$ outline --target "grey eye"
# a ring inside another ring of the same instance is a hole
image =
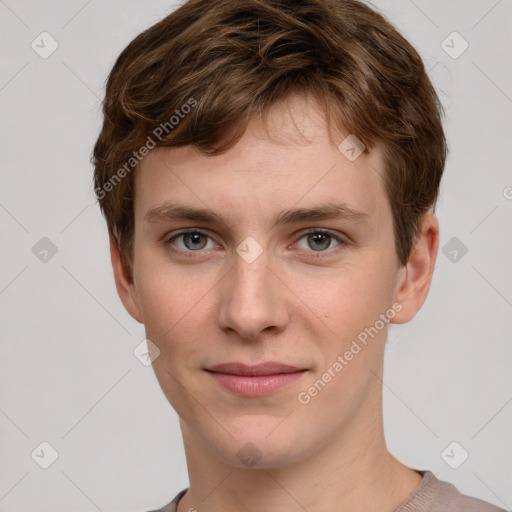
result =
[[[337,245],[340,245],[340,241],[334,235],[327,232],[316,230],[318,231],[313,231],[304,235],[301,240],[306,240],[306,247],[299,242],[299,248],[306,250],[312,250],[315,252],[321,252],[334,247]],[[332,246],[332,241],[336,242],[336,245]]]

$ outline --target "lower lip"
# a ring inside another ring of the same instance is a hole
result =
[[[243,396],[251,397],[268,395],[291,384],[301,378],[306,372],[306,370],[299,372],[261,376],[244,376],[214,372],[208,372],[218,383],[228,390],[238,395]]]

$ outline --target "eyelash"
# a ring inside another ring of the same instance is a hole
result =
[[[318,228],[312,228],[303,233],[298,240],[301,240],[311,234],[327,234],[340,244],[332,249],[328,249],[321,251],[305,251],[312,254],[307,256],[308,258],[315,259],[327,257],[337,253],[350,243],[347,240],[326,229]],[[205,251],[201,249],[196,251],[177,249],[173,246],[172,242],[178,238],[188,234],[200,234],[210,239],[212,238],[203,231],[199,229],[191,228],[193,229],[184,230],[174,235],[164,243],[169,246],[171,251],[180,254],[185,254],[190,258],[198,257],[193,254],[196,253],[200,253]]]

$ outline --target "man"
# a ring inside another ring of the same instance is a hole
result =
[[[382,387],[384,347],[389,324],[411,321],[427,297],[438,249],[439,225],[433,212],[447,153],[441,118],[442,108],[417,52],[381,15],[357,0],[191,0],[130,42],[115,64],[107,82],[103,128],[94,149],[95,190],[109,227],[112,260],[117,290],[128,312],[145,326],[153,367],[163,392],[180,418],[191,485],[160,511],[398,511],[500,511],[489,503],[459,493],[451,484],[437,480],[431,472],[406,467],[386,449],[382,419]]]

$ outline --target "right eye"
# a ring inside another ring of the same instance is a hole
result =
[[[207,239],[210,239],[209,235],[197,229],[189,229],[173,235],[165,244],[170,245],[171,251],[188,253],[199,252],[206,247]],[[176,248],[175,240],[179,239],[182,239],[182,246],[177,249]]]

